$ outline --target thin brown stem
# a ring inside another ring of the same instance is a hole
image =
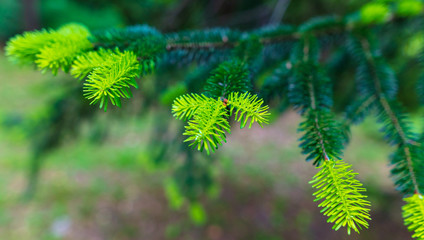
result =
[[[309,76],[308,81],[308,90],[310,98],[311,110],[313,111],[314,117],[314,124],[316,129],[317,129],[319,141],[323,155],[324,160],[329,160],[326,149],[324,143],[324,138],[322,135],[318,117],[317,113],[314,111],[317,109],[316,102],[316,98],[314,89],[313,80],[312,76]],[[308,61],[309,57],[309,53],[310,49],[309,48],[309,41],[305,42],[304,50],[303,48],[304,55],[303,59],[304,61]]]
[[[221,48],[232,48],[236,47],[240,44],[240,40],[228,41],[228,37],[224,36],[222,41],[210,42],[212,41],[195,43],[188,39],[183,43],[177,42],[174,40],[169,40],[166,49],[170,51],[178,49],[205,49],[214,48],[212,49]],[[336,20],[335,24],[324,27],[309,30],[308,33],[318,38],[324,36],[333,35],[364,28],[373,27],[375,23],[371,23],[367,25],[363,24],[356,24],[353,22],[345,21],[345,19],[338,17]],[[306,33],[297,29],[296,31],[283,33],[272,36],[265,36],[260,38],[259,40],[263,45],[267,45],[272,44],[289,41],[297,40]],[[401,18],[394,17],[389,19],[387,23],[396,22]]]

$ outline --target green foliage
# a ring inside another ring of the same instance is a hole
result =
[[[424,35],[422,31],[418,31],[418,32],[406,40],[406,43],[404,47],[403,48],[404,55],[412,58],[418,57],[422,50],[424,45]]]
[[[38,13],[40,17],[40,20],[43,25],[49,26],[56,28],[71,21],[83,23],[91,29],[104,29],[113,26],[120,26],[125,24],[125,18],[120,10],[110,5],[111,1],[102,1],[94,5],[95,1],[86,1],[64,0],[43,0],[38,3]]]
[[[165,90],[160,96],[160,100],[161,104],[170,106],[177,97],[187,93],[187,87],[184,85],[186,84],[179,83]]]
[[[397,10],[396,8],[397,13],[401,16],[414,16],[418,15],[422,12],[424,7],[422,2],[418,0],[402,0],[397,3]]]
[[[417,191],[423,191],[424,181],[420,170],[424,167],[422,162],[423,156],[421,148],[411,143],[407,143],[398,145],[398,149],[392,154],[391,159],[391,166],[392,164],[391,174],[397,190],[401,192],[406,195],[411,194]]]
[[[113,49],[117,47],[122,50],[130,50],[136,52],[138,56],[143,59],[147,59],[155,57],[164,52],[166,43],[164,38],[162,34],[155,29],[149,26],[145,25],[136,25],[120,29],[109,29],[104,31],[100,31],[94,32],[92,37],[90,39],[96,47],[111,48]]]
[[[72,76],[81,80],[88,76],[94,69],[103,65],[111,65],[111,63],[119,52],[120,51],[115,51],[115,52],[111,50],[99,49],[99,51],[90,51],[83,54],[77,57],[72,66],[71,73]]]
[[[424,105],[424,72],[421,72],[420,76],[417,81],[416,86],[416,91],[418,95],[418,99],[422,105],[423,103]],[[423,68],[424,66],[424,48],[422,47],[421,46],[419,57],[418,55],[418,60],[421,68]]]
[[[332,96],[332,85],[330,80],[323,69],[318,63],[319,53],[319,47],[316,39],[310,38],[304,38],[294,47],[291,59],[294,65],[293,66],[292,76],[289,80],[289,90],[288,94],[289,100],[295,108],[299,109],[301,114],[305,113],[308,109],[317,110],[328,110],[333,105]]]
[[[351,103],[352,104],[347,107],[345,114],[345,123],[349,125],[352,124],[358,124],[362,122],[369,113],[374,106],[373,105],[375,102],[375,96],[368,97],[364,97],[360,96]]]
[[[167,34],[166,36],[168,43],[177,44],[199,45],[200,46],[205,43],[226,44],[230,44],[235,42],[241,38],[241,33],[242,32],[226,28],[215,28],[211,29],[202,30],[184,31]]]
[[[406,203],[402,208],[402,215],[404,219],[405,224],[408,228],[409,231],[414,231],[413,237],[421,240],[424,239],[424,200],[422,194],[413,194],[412,196],[404,198],[404,200]]]
[[[317,198],[313,201],[319,201],[323,200],[318,206],[323,208],[321,211],[324,215],[329,217],[327,222],[334,223],[333,229],[337,231],[342,227],[347,227],[347,232],[349,235],[352,229],[358,233],[363,228],[369,228],[368,220],[371,220],[369,213],[370,209],[369,208],[370,204],[368,200],[366,200],[367,196],[362,193],[366,191],[360,182],[354,178],[357,174],[352,171],[350,165],[340,160],[335,161],[327,158],[327,160],[320,166],[321,170],[315,175],[310,183],[317,190],[313,195]]]
[[[308,33],[312,31],[320,31],[325,30],[329,28],[333,28],[338,26],[342,26],[346,23],[344,19],[337,16],[323,16],[321,17],[315,17],[307,21],[300,26],[298,31],[302,33]]]
[[[165,52],[166,46],[166,42],[164,37],[158,30],[146,25],[137,25],[121,29],[111,29],[104,31],[94,33],[90,39],[96,47],[113,49],[118,48],[122,51],[125,50],[131,51],[135,53],[140,61],[141,71],[146,74],[152,72],[156,67],[157,62],[160,56]]]
[[[343,147],[345,140],[340,123],[334,119],[335,115],[327,111],[309,111],[306,115],[304,121],[300,123],[298,131],[304,132],[304,135],[299,139],[303,154],[307,154],[306,160],[309,161],[313,160],[313,164],[319,166],[328,158],[334,159],[341,158]]]
[[[339,160],[332,160],[341,158],[344,145],[347,141],[347,136],[341,123],[336,120],[331,108],[333,104],[332,97],[332,84],[326,73],[318,62],[320,55],[319,45],[316,39],[305,35],[294,48],[291,57],[293,65],[288,85],[288,97],[294,107],[300,109],[300,113],[305,119],[299,126],[299,131],[305,132],[303,136],[299,139],[303,154],[307,154],[306,161],[313,160],[313,164],[322,169],[311,182],[318,191],[314,194],[317,201],[324,200],[319,206],[324,208],[320,212],[329,217],[328,222],[334,223],[333,229],[337,230],[345,226],[349,235],[352,230],[359,232],[363,227],[368,228],[369,212],[369,203],[361,193],[365,191],[360,182],[354,178],[355,174],[350,170],[351,166]],[[338,24],[337,19],[324,19],[313,22],[304,29],[314,29],[325,26],[333,21]]]
[[[412,194],[417,191],[421,190],[424,180],[418,170],[422,169],[421,156],[421,150],[416,146],[410,143],[417,141],[415,134],[412,130],[409,118],[404,112],[400,104],[394,99],[397,92],[397,80],[393,71],[381,56],[378,44],[374,36],[369,34],[354,36],[349,39],[349,50],[354,58],[358,63],[357,73],[356,76],[360,95],[363,99],[367,99],[366,103],[370,106],[362,108],[363,112],[359,111],[356,114],[361,118],[372,109],[377,113],[377,117],[382,126],[382,131],[384,132],[386,140],[398,148],[392,156],[391,160],[392,168],[391,173],[398,190],[405,194]],[[356,118],[354,115],[350,118]]]
[[[322,67],[318,64],[319,54],[319,47],[315,38],[305,37],[294,48],[291,58],[294,64],[291,77],[289,80],[289,89],[288,94],[289,100],[295,108],[298,108],[305,119],[299,126],[299,130],[305,133],[299,140],[301,141],[302,154],[307,154],[307,161],[313,160],[313,164],[319,166],[326,158],[340,158],[346,139],[343,137],[341,124],[335,120],[335,116],[330,110],[333,104],[332,97],[332,86],[331,81]]]
[[[302,114],[309,109],[317,109],[322,110],[329,109],[333,105],[331,83],[325,72],[318,64],[311,62],[301,62],[294,65],[293,74],[289,81],[289,89],[288,96],[290,101],[295,108],[299,109]]]
[[[342,123],[343,125],[343,134],[347,144],[348,141],[349,143],[350,133],[350,125],[353,124],[360,124],[370,112],[373,108],[373,104],[375,103],[375,96],[368,97],[364,97],[360,96],[355,99],[346,109],[345,113],[344,114],[344,118]]]
[[[182,163],[178,165],[173,174],[173,178],[176,184],[176,189],[182,197],[190,203],[198,202],[201,197],[209,192],[213,186],[213,181],[211,167],[212,161],[200,153],[189,148],[183,147],[185,148],[181,148],[182,152],[185,156]],[[171,153],[171,157],[176,155],[175,153]]]
[[[220,145],[226,141],[226,137],[225,132],[230,132],[230,126],[227,119],[228,114],[223,103],[219,99],[217,100],[203,96],[204,101],[202,101],[200,106],[196,107],[192,118],[189,122],[183,135],[188,136],[185,142],[192,141],[191,145],[197,145],[197,149],[200,151],[206,150],[207,154],[214,151]],[[189,113],[193,110],[189,109]],[[180,114],[184,116],[188,114]],[[186,107],[191,106],[187,104]]]
[[[180,209],[184,203],[184,198],[181,194],[178,188],[178,186],[175,182],[175,181],[171,179],[167,179],[165,182],[165,187],[164,185],[165,193],[165,194],[168,200],[170,207],[175,210]]]
[[[105,61],[102,65],[95,67],[88,77],[84,85],[84,96],[91,101],[91,105],[100,102],[100,108],[104,107],[105,112],[107,109],[109,99],[113,105],[121,106],[121,98],[130,98],[132,95],[130,87],[138,88],[135,78],[139,76],[140,68],[136,55],[133,52],[127,51],[121,53],[117,49],[114,54],[110,57],[109,61]],[[80,74],[74,73],[77,75],[82,75]]]
[[[206,104],[209,100],[209,98],[204,95],[192,94],[187,94],[179,97],[175,99],[172,108],[173,116],[177,119],[186,121],[191,119],[199,107],[200,107]]]
[[[269,113],[267,112],[268,106],[263,106],[263,100],[247,92],[243,94],[236,92],[232,92],[229,96],[227,100],[221,101],[218,97],[217,99],[206,97],[205,95],[189,94],[181,96],[175,100],[172,109],[173,114],[176,119],[180,119],[189,120],[188,125],[183,135],[189,136],[184,142],[193,141],[189,146],[195,145],[199,151],[206,150],[207,154],[216,150],[222,143],[226,141],[226,137],[225,132],[230,133],[230,127],[228,119],[230,115],[235,115],[235,120],[241,122],[242,129],[250,119],[249,129],[255,121],[261,125],[268,122]],[[226,106],[230,107],[229,111]]]
[[[390,15],[390,11],[387,5],[383,3],[373,2],[371,2],[362,7],[362,8],[360,12],[362,22],[366,24],[373,23],[382,23],[386,21],[389,17]]]
[[[87,39],[90,34],[89,30],[84,26],[77,24],[67,24],[56,31],[52,30],[43,30],[32,32],[28,32],[17,36],[8,42],[6,49],[6,54],[11,57],[12,60],[22,63],[36,63],[39,68],[43,70],[50,69],[55,75],[61,69],[66,72],[68,72],[76,56],[92,47],[91,43]]]
[[[291,71],[292,67],[290,62],[282,62],[275,69],[272,74],[265,79],[263,84],[261,87],[261,97],[267,102],[272,100],[272,99],[280,97],[281,98],[286,97],[288,89],[289,78],[292,74]]]
[[[2,21],[0,21],[0,29],[3,29],[0,33],[0,40],[4,41],[15,34],[20,31],[20,27],[18,23],[20,23],[21,18],[20,14],[19,14],[21,10],[20,7],[20,2],[19,2],[12,0],[3,0],[0,5],[0,16],[2,16]]]
[[[246,126],[248,121],[251,120],[247,128],[251,128],[254,122],[256,122],[262,127],[262,123],[268,124],[269,118],[270,113],[268,112],[269,106],[263,106],[264,101],[256,96],[258,95],[253,95],[247,92],[243,94],[238,92],[234,92],[229,95],[228,100],[228,104],[230,107],[230,116],[234,115],[236,121],[240,122],[240,127],[243,128]]]
[[[422,160],[422,146],[416,145],[417,139],[416,135],[412,130],[409,118],[404,112],[400,104],[394,99],[397,92],[397,81],[394,72],[384,60],[375,37],[367,32],[350,38],[348,45],[351,54],[358,63],[357,78],[359,91],[364,101],[363,104],[357,104],[357,110],[355,114],[350,114],[352,120],[361,119],[372,109],[376,111],[379,122],[383,125],[382,130],[385,134],[386,141],[398,147],[391,157],[391,163],[392,165],[391,174],[397,189],[406,196],[414,194],[413,196],[405,198],[408,204],[403,207],[403,216],[406,224],[409,230],[417,231],[414,237],[422,238],[423,232],[421,228],[423,212],[422,209],[422,201],[420,193],[424,182],[422,171],[423,167]],[[420,91],[420,84],[418,88]]]
[[[107,109],[108,101],[117,106],[121,106],[121,98],[131,98],[130,86],[138,88],[135,78],[140,76],[140,73],[150,73],[155,69],[159,55],[163,53],[165,46],[164,39],[160,33],[153,29],[146,26],[141,26],[129,28],[124,31],[110,31],[103,34],[96,34],[92,36],[88,29],[78,24],[68,24],[56,30],[43,30],[25,33],[17,36],[9,41],[6,48],[7,55],[14,61],[22,63],[35,63],[43,71],[50,69],[55,75],[61,68],[65,73],[71,69],[71,75],[80,79],[88,78],[84,84],[84,96],[91,100],[91,104],[99,102],[101,108]],[[126,46],[124,41],[128,42],[126,31],[131,32],[134,40],[130,47]],[[96,41],[92,44],[88,39],[105,41],[104,48],[100,48]],[[98,49],[90,51],[94,46]],[[106,49],[113,45],[113,49]]]
[[[57,33],[52,30],[47,30],[43,29],[43,30],[31,32],[25,32],[21,35],[18,35],[10,39],[6,47],[6,54],[10,60],[20,63],[24,64],[33,63],[37,59],[36,56],[45,45],[53,42],[56,37]]]
[[[189,207],[189,212],[191,220],[197,225],[203,225],[206,221],[207,220],[207,216],[205,210],[201,204],[196,202],[192,203],[191,203]]]
[[[396,96],[398,88],[396,76],[390,66],[386,63],[385,59],[381,56],[381,51],[377,41],[376,37],[368,32],[363,34],[353,35],[349,37],[347,45],[349,52],[358,65],[357,68],[356,77],[359,93],[363,96],[367,97],[376,96],[384,96],[385,98],[392,99]],[[378,101],[378,98],[374,99]]]
[[[222,97],[226,99],[231,92],[246,92],[250,90],[251,86],[249,74],[249,70],[247,64],[236,59],[232,60],[221,63],[217,68],[212,71],[211,75],[208,79],[204,88],[207,96],[214,98]]]
[[[211,29],[186,31],[165,34],[167,44],[166,48],[168,52],[164,57],[164,61],[173,64],[184,65],[193,62],[203,63],[220,62],[227,60],[233,53],[232,49],[241,37],[241,32],[225,28],[215,28]]]
[[[287,25],[269,26],[244,32],[223,28],[178,32],[163,34],[146,24],[120,29],[112,29],[90,33],[86,28],[79,25],[69,25],[56,30],[42,30],[17,36],[9,41],[6,48],[7,54],[12,60],[22,63],[36,63],[41,70],[51,69],[55,75],[59,68],[84,81],[84,96],[106,110],[109,101],[114,105],[121,106],[121,98],[131,98],[131,86],[137,88],[136,78],[157,68],[164,69],[174,65],[181,66],[195,62],[204,64],[196,74],[187,78],[184,84],[177,84],[173,81],[155,82],[155,89],[160,91],[169,84],[176,86],[163,93],[160,101],[168,103],[173,96],[204,90],[204,94],[189,93],[176,98],[172,106],[172,113],[176,119],[188,121],[183,134],[190,145],[209,154],[226,141],[226,134],[230,132],[230,117],[234,115],[235,121],[240,122],[240,128],[251,127],[255,121],[261,126],[269,121],[268,106],[264,106],[264,100],[283,105],[289,102],[304,118],[298,129],[304,133],[300,140],[303,155],[321,169],[312,182],[317,189],[315,201],[322,201],[323,212],[334,225],[332,229],[347,227],[347,233],[368,227],[369,213],[369,203],[362,194],[365,190],[357,180],[349,165],[340,160],[349,136],[349,125],[360,122],[371,113],[376,113],[387,141],[397,147],[391,159],[393,179],[398,190],[406,196],[423,191],[424,178],[422,162],[423,148],[401,105],[396,99],[398,86],[395,72],[386,61],[383,55],[385,48],[392,48],[392,41],[384,40],[380,47],[379,33],[385,38],[385,29],[375,24],[391,23],[400,19],[401,24],[410,24],[402,18],[418,15],[422,10],[422,2],[410,0],[399,2],[382,1],[368,3],[358,12],[343,17],[327,16],[312,19],[298,26]],[[333,110],[333,83],[324,63],[336,47],[346,56],[343,62],[348,70],[351,64],[356,67],[356,92],[349,103],[343,124],[338,121]],[[182,205],[180,195],[187,197],[195,204],[200,196],[197,184],[211,185],[207,166],[199,165],[187,151],[185,163],[177,169],[175,178],[180,180],[168,186],[167,194],[178,200],[175,205]],[[198,223],[204,220],[202,209],[195,205],[190,211]],[[249,92],[258,90],[263,99]],[[274,72],[271,76],[262,78],[262,73]],[[206,74],[214,68],[205,83]],[[423,79],[418,89],[424,89]]]
[[[260,39],[257,35],[254,34],[250,35],[246,38],[240,40],[239,44],[234,50],[234,55],[240,59],[242,59],[245,61],[249,62],[255,59],[260,54],[263,47],[262,42],[261,44]]]

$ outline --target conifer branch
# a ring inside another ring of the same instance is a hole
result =
[[[361,186],[363,185],[354,177],[358,174],[352,171],[350,165],[340,160],[327,159],[319,168],[322,168],[313,178],[309,183],[314,185],[312,187],[318,189],[313,195],[317,198],[313,201],[318,201],[323,200],[318,206],[323,208],[320,212],[329,217],[327,222],[334,223],[333,228],[336,231],[342,227],[347,227],[347,233],[350,234],[352,229],[357,232],[362,229],[362,227],[368,228],[369,225],[367,221],[371,219],[369,213],[370,202],[366,200],[367,196],[363,194],[361,194],[367,190]]]
[[[224,142],[226,142],[226,132],[230,133],[229,116],[235,115],[235,120],[241,122],[241,128],[245,127],[250,119],[249,128],[256,122],[261,126],[269,122],[269,117],[268,106],[263,106],[263,100],[247,92],[243,94],[236,92],[232,92],[225,101],[208,97],[204,95],[189,94],[178,97],[174,102],[172,109],[173,114],[175,118],[180,119],[189,120],[186,130],[183,135],[188,135],[185,141],[193,141],[189,146],[196,145],[199,151],[206,150],[207,154],[214,151]]]
[[[305,132],[301,139],[300,147],[304,150],[301,152],[308,155],[306,161],[313,160],[317,167],[330,158],[339,158],[342,153],[343,145],[343,141],[341,131],[341,125],[335,120],[333,115],[330,110],[332,103],[332,89],[330,80],[325,74],[317,62],[319,53],[317,44],[315,40],[305,37],[294,49],[292,58],[294,62],[294,76],[290,79],[292,87],[289,90],[289,98],[296,108],[300,108],[300,113],[306,118],[299,126],[299,130]]]
[[[302,153],[307,155],[306,160],[308,161],[313,160],[313,164],[319,166],[325,161],[331,158],[339,159],[342,154],[344,140],[341,133],[341,127],[340,123],[334,120],[334,114],[328,111],[310,111],[304,116],[305,120],[300,123],[298,130],[304,132],[304,135],[298,140],[302,142],[298,145],[303,149]]]
[[[261,97],[267,102],[271,100],[271,98],[279,96],[280,97],[287,97],[288,85],[289,79],[292,74],[292,63],[289,61],[285,61],[280,64],[274,71],[272,75],[266,78],[261,88]]]
[[[93,68],[93,70],[84,84],[84,95],[87,99],[91,100],[90,104],[100,103],[99,107],[107,110],[108,101],[110,100],[113,105],[121,106],[121,98],[130,98],[132,95],[130,88],[131,87],[139,88],[135,78],[139,76],[140,66],[134,53],[126,51],[122,53],[117,50],[111,55],[109,61],[105,61],[102,65]]]
[[[55,76],[60,68],[65,72],[68,72],[75,58],[80,54],[92,48],[93,47],[88,38],[90,34],[89,30],[84,26],[79,24],[70,23],[63,26],[56,30],[43,30],[23,33],[23,35],[17,35],[9,41],[6,47],[6,55],[16,62],[21,63],[35,63],[43,72],[48,69],[50,69]]]
[[[268,112],[269,106],[263,106],[264,101],[256,96],[258,95],[253,95],[247,92],[243,94],[236,92],[232,92],[228,98],[228,104],[230,107],[230,115],[234,115],[236,121],[241,122],[240,127],[244,128],[250,119],[250,122],[248,128],[251,128],[254,122],[256,122],[262,127],[262,123],[269,124],[269,117],[270,113]]]
[[[72,76],[81,80],[88,76],[94,69],[103,65],[110,65],[114,58],[117,51],[113,51],[109,49],[101,49],[97,51],[90,51],[83,54],[77,57],[72,66],[71,73]]]
[[[371,21],[366,23],[354,16],[358,13],[354,13],[345,17],[335,16],[313,18],[303,24],[298,26],[288,25],[284,25],[277,27],[265,27],[246,32],[246,34],[258,34],[260,43],[265,46],[283,42],[298,41],[307,33],[318,38],[330,36],[342,35],[347,32],[356,31],[362,29],[367,29],[382,23],[380,22]],[[173,39],[168,39],[166,46],[166,51],[172,51],[182,49],[188,50],[195,49],[222,49],[235,48],[240,45],[241,39],[237,38],[233,39],[224,34],[220,39],[216,39],[216,41],[198,41],[195,37],[191,40],[189,36],[185,35],[184,42],[180,42]],[[384,24],[392,24],[402,20],[406,17],[413,18],[410,16],[403,16],[392,13],[391,17],[384,20]]]
[[[369,97],[360,97],[353,102],[350,106],[348,106],[344,115],[343,121],[342,123],[343,127],[343,131],[344,137],[346,141],[345,143],[348,143],[350,138],[350,126],[353,124],[358,124],[363,121],[367,114],[368,114],[375,103],[376,99],[375,95],[373,95]]]
[[[172,106],[172,110],[173,116],[177,119],[186,121],[191,119],[199,107],[203,106],[207,103],[208,99],[209,98],[204,95],[192,94],[187,94],[176,98]]]
[[[227,118],[228,114],[224,106],[220,100],[209,98],[203,105],[197,108],[195,112],[192,120],[190,120],[183,135],[187,135],[189,137],[184,142],[191,141],[193,142],[189,146],[197,145],[197,149],[200,151],[206,150],[207,154],[214,151],[220,145],[224,142],[226,142],[226,137],[225,132],[230,132],[230,127]]]
[[[314,177],[310,183],[319,190],[314,194],[316,197],[315,201],[324,200],[318,205],[323,208],[321,211],[324,215],[329,217],[328,222],[334,223],[333,229],[337,230],[343,227],[347,227],[347,232],[349,235],[352,229],[357,232],[363,227],[368,228],[369,212],[369,201],[365,200],[367,196],[362,194],[365,190],[360,182],[354,178],[356,174],[349,170],[351,166],[339,160],[343,149],[345,140],[342,133],[342,128],[340,123],[336,121],[330,109],[332,105],[332,97],[331,82],[320,67],[318,63],[319,55],[319,51],[317,43],[312,39],[306,37],[295,47],[292,58],[295,62],[294,67],[295,75],[293,78],[293,85],[290,96],[297,96],[294,102],[296,107],[301,108],[301,113],[306,119],[300,124],[299,129],[305,133],[300,139],[301,142],[302,154],[308,154],[306,161],[313,159],[318,168],[322,168]]]
[[[411,194],[414,193],[420,193],[420,186],[417,180],[416,171],[414,168],[413,156],[412,152],[416,152],[417,150],[411,148],[417,147],[411,144],[412,139],[407,134],[404,129],[405,122],[401,124],[402,119],[400,119],[390,103],[387,98],[382,86],[384,80],[380,78],[376,71],[372,71],[371,74],[372,81],[374,85],[374,91],[373,95],[385,114],[389,118],[389,122],[393,125],[395,132],[398,136],[399,142],[397,142],[391,138],[391,140],[396,142],[401,150],[402,149],[404,157],[406,162],[406,166],[410,180],[413,186],[413,191],[410,189],[405,189],[405,187],[409,185],[407,181],[402,177],[398,177],[396,183],[400,188],[402,192]],[[367,38],[361,38],[360,41],[361,47],[365,54],[364,53],[365,58],[371,69],[377,69],[378,67],[371,49],[371,44]],[[394,162],[395,166],[394,170],[397,171],[399,170],[399,165],[403,166],[404,165],[399,163],[395,163]],[[399,160],[395,156],[394,159]],[[395,172],[391,173],[396,175]]]
[[[199,49],[232,48],[238,47],[241,43],[241,39],[229,40],[229,36],[223,35],[221,40],[212,42],[212,41],[199,42],[193,41],[189,39],[185,39],[186,42],[180,43],[173,40],[168,40],[166,47],[167,51],[171,51],[179,49]],[[283,31],[278,33],[278,28],[275,34],[272,34],[267,28],[254,30],[247,34],[261,33],[262,31],[265,36],[259,38],[259,42],[264,46],[283,42],[287,42],[301,39],[306,29],[302,26],[297,27],[293,26],[287,26],[287,28],[291,28],[293,31]],[[311,28],[308,33],[316,37],[331,35],[346,32],[347,30],[352,28],[352,23],[347,24],[346,20],[340,17],[336,18],[332,17],[311,19],[310,22],[305,23],[305,26],[316,25],[315,21],[320,21],[324,20],[331,21],[335,25],[330,25],[326,28],[315,29]],[[361,25],[357,25],[357,27],[365,27]]]
[[[251,90],[250,76],[249,75],[250,73],[247,64],[237,59],[233,59],[235,60],[226,61],[220,64],[217,68],[213,70],[204,87],[205,92],[209,97],[216,98],[226,98],[233,92],[241,92],[243,93]]]
[[[346,114],[344,124],[348,126],[352,124],[353,123],[358,123],[364,116],[367,111],[372,105],[375,101],[377,96],[373,95],[372,96],[365,98],[366,99],[361,98],[357,100],[354,104],[350,106]]]
[[[163,34],[151,27],[143,25],[91,33],[83,26],[72,24],[57,30],[41,30],[15,37],[7,44],[6,53],[12,60],[23,63],[34,63],[43,71],[50,69],[55,75],[60,68],[81,80],[85,79],[83,90],[84,96],[106,110],[108,102],[120,106],[122,98],[131,98],[131,87],[138,87],[135,79],[154,70],[157,66],[180,65],[196,61],[218,66],[206,81],[204,95],[188,94],[176,98],[171,108],[175,118],[188,121],[183,134],[190,145],[210,154],[226,141],[226,134],[230,132],[230,118],[233,114],[242,128],[256,122],[261,126],[269,121],[268,106],[256,95],[248,92],[252,90],[251,77],[256,70],[268,70],[263,65],[284,61],[291,55],[287,62],[280,64],[273,77],[265,80],[262,89],[266,97],[287,95],[288,100],[304,118],[298,129],[304,133],[300,139],[302,151],[320,170],[311,182],[317,190],[315,194],[324,215],[329,217],[328,222],[334,223],[333,229],[347,227],[348,233],[368,227],[369,213],[369,203],[362,194],[365,190],[355,176],[350,165],[340,160],[347,137],[342,133],[350,124],[360,122],[372,108],[378,109],[379,121],[383,123],[387,139],[399,147],[392,157],[392,175],[399,190],[406,195],[404,211],[405,224],[417,233],[413,236],[421,238],[424,234],[422,227],[424,220],[424,206],[420,190],[424,183],[424,176],[417,171],[423,169],[421,161],[423,151],[395,99],[397,88],[395,74],[381,57],[380,51],[371,38],[362,38],[347,44],[359,64],[357,77],[360,96],[347,112],[344,125],[337,121],[332,111],[333,103],[332,84],[324,68],[319,62],[321,50],[319,44],[324,46],[339,43],[351,32],[363,32],[376,25],[393,23],[400,19],[415,17],[423,11],[423,4],[413,1],[411,6],[394,9],[384,4],[367,3],[360,12],[343,17],[330,16],[312,19],[298,26],[282,25],[264,27],[244,32],[221,28]],[[188,156],[190,164],[194,161]]]
[[[411,236],[414,238],[420,239],[420,240],[424,239],[424,199],[422,195],[417,193],[403,199],[406,203],[402,208],[402,216],[404,219],[405,224],[408,228],[409,231],[414,231],[415,233]]]
[[[307,85],[311,103],[310,103],[312,115],[313,117],[313,121],[319,141],[319,146],[321,147],[322,155],[322,159],[328,160],[328,156],[325,145],[324,144],[324,140],[323,136],[321,132],[322,132],[320,125],[320,122],[318,118],[318,113],[316,113],[316,104],[314,87],[312,81],[312,76],[310,76],[306,79],[308,79],[308,83]],[[303,59],[305,62],[308,61],[309,55],[309,44],[306,44],[304,48],[304,59]]]

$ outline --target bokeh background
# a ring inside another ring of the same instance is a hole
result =
[[[181,132],[181,125],[171,117],[170,104],[175,94],[182,91],[177,83],[191,77],[207,76],[207,66],[198,70],[196,66],[174,67],[143,78],[134,98],[125,102],[123,107],[102,112],[83,99],[79,81],[64,74],[42,74],[33,67],[15,66],[4,57],[3,47],[9,38],[26,30],[58,27],[69,22],[79,22],[94,30],[138,24],[148,24],[164,32],[215,27],[228,27],[244,30],[270,24],[282,23],[298,24],[315,16],[334,14],[344,15],[357,10],[367,1],[355,0],[291,0],[248,1],[200,0],[0,0],[0,239],[16,240],[37,239],[140,239],[152,240],[169,239],[199,240],[282,239],[411,239],[401,219],[402,197],[396,192],[389,178],[388,156],[394,149],[385,143],[373,117],[352,129],[352,140],[344,154],[346,161],[352,164],[367,188],[372,207],[372,219],[369,230],[348,237],[343,230],[334,232],[313,201],[312,190],[308,183],[317,170],[304,160],[297,145],[299,116],[291,109],[279,114],[274,114],[272,124],[263,128],[256,127],[241,130],[235,127],[226,144],[213,157],[196,159],[198,166],[207,165],[207,173],[190,169],[197,177],[180,177],[190,182],[198,202],[191,205],[175,192],[173,177],[186,174],[181,170],[188,165],[180,163],[188,156],[181,153],[180,144],[169,146]],[[420,120],[422,114],[411,91],[415,87],[407,85],[400,88],[400,97],[411,113],[417,129],[421,129]],[[352,82],[353,72],[336,81],[335,90],[337,106],[344,104],[347,97],[337,92],[350,86],[339,82]],[[404,62],[400,57],[393,57],[390,61],[397,71]],[[415,77],[413,71],[401,77]],[[196,191],[197,181],[203,182]],[[201,189],[207,181],[207,190]],[[168,84],[174,86],[169,92]]]

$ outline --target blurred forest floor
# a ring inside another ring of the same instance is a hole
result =
[[[196,226],[188,219],[185,208],[178,210],[170,210],[161,183],[168,175],[167,171],[153,168],[149,162],[149,151],[147,147],[153,116],[106,121],[109,132],[102,144],[91,142],[89,133],[83,134],[76,140],[66,140],[62,147],[46,156],[37,193],[34,199],[28,202],[21,199],[24,188],[31,150],[23,129],[12,124],[40,109],[54,92],[54,82],[61,79],[43,75],[31,68],[23,68],[13,65],[0,56],[0,216],[0,239],[16,240],[37,239],[144,239],[149,240],[172,239],[196,240],[283,239],[410,239],[410,235],[403,225],[400,210],[402,203],[400,195],[396,193],[389,178],[388,157],[392,149],[384,143],[373,118],[369,119],[359,126],[352,129],[352,140],[345,153],[345,160],[352,164],[367,188],[372,204],[372,220],[369,230],[347,238],[344,229],[334,233],[313,201],[312,190],[308,183],[317,170],[301,156],[297,140],[299,135],[296,131],[299,118],[295,112],[288,111],[267,127],[240,131],[235,127],[226,144],[219,151],[216,174],[221,186],[219,194],[215,198],[203,200],[208,215],[206,225]]]

